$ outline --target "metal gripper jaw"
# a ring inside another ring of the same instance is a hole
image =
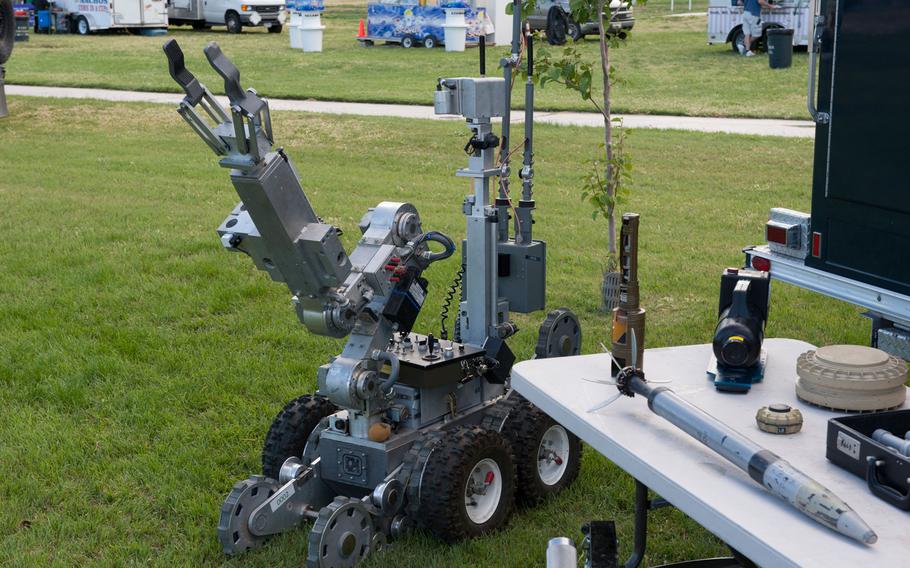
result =
[[[168,61],[170,75],[186,94],[177,111],[215,153],[224,157],[219,163],[224,167],[246,170],[256,166],[272,148],[273,138],[268,102],[259,97],[253,89],[243,90],[240,84],[240,72],[221,50],[217,43],[211,42],[203,50],[210,64],[223,79],[226,94],[230,102],[230,115],[221,105],[207,88],[185,67],[184,54],[176,40],[171,39],[164,44],[163,49]],[[197,113],[197,107],[202,109],[204,114]]]

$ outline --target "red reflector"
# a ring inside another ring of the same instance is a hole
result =
[[[770,260],[762,257],[753,256],[751,263],[753,268],[760,271],[769,272],[771,268],[771,264]]]
[[[27,15],[27,12],[24,10],[18,10],[14,12],[15,17],[22,17]]]
[[[768,224],[766,227],[766,238],[768,242],[772,242],[783,245],[787,245],[787,231],[785,228]]]
[[[494,481],[495,477],[495,475],[493,471],[488,471],[485,477],[484,484],[489,485]]]
[[[812,256],[820,259],[821,253],[821,243],[822,237],[820,233],[814,232],[812,236]]]

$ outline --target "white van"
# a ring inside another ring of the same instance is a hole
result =
[[[224,25],[230,33],[241,33],[243,26],[265,26],[270,33],[280,33],[285,19],[286,9],[284,0],[170,0],[168,8],[169,21],[173,25],[189,25],[198,30]]]
[[[71,32],[83,35],[98,31],[112,29],[131,29],[152,28],[167,29],[168,19],[166,0],[57,0],[53,3],[57,9],[62,9],[69,21]]]
[[[812,26],[809,0],[781,0],[774,3],[777,8],[772,10],[763,10],[761,14],[762,36],[759,40],[759,45],[765,45],[766,31],[771,28],[785,28],[794,30],[793,45],[808,45],[809,37]],[[741,28],[742,0],[709,0],[707,30],[708,44],[723,43],[731,43],[733,50],[737,52],[745,39]]]

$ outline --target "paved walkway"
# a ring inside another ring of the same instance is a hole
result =
[[[626,114],[621,116],[627,128],[675,129],[693,131],[810,138],[814,136],[814,124],[809,121],[766,119],[721,118]],[[350,115],[381,116],[422,119],[451,120],[455,118],[435,116],[431,106],[278,99],[269,98],[270,108],[274,110]],[[183,96],[177,94],[101,89],[7,85],[6,92],[9,97],[41,97],[103,100],[121,102],[140,102],[177,105]],[[535,113],[535,122],[550,124],[597,127],[602,126],[602,118],[599,114],[578,112],[547,112],[539,111]],[[524,113],[513,113],[514,118],[521,122]]]

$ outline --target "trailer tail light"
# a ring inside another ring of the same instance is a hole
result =
[[[777,244],[792,249],[799,249],[802,244],[800,241],[800,226],[797,224],[778,222],[780,221],[771,220],[766,223],[766,238],[767,242]]]
[[[756,256],[752,256],[751,260],[751,264],[753,269],[765,272],[770,272],[771,266],[771,261],[766,258]]]
[[[821,233],[817,232],[813,232],[812,237],[811,255],[816,258],[821,258],[821,247],[822,237]]]
[[[22,9],[14,11],[14,16],[17,17],[23,17],[27,16],[27,11],[25,10],[20,10]]]

